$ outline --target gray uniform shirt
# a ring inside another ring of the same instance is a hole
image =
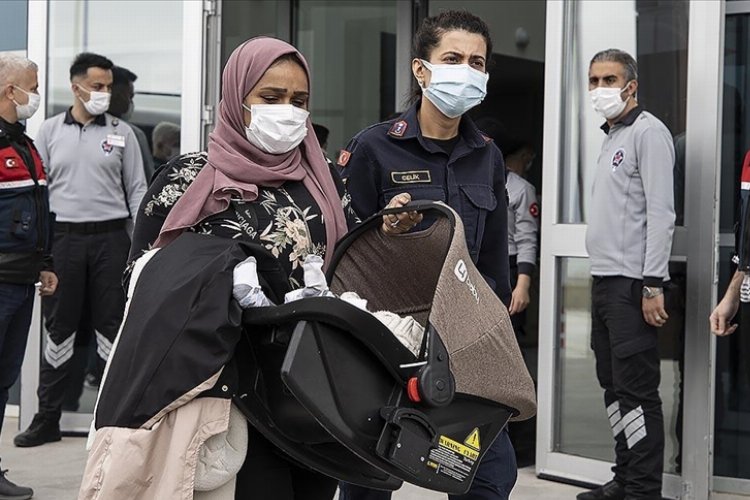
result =
[[[610,129],[605,125],[602,129],[607,133],[596,167],[586,239],[586,247],[590,257],[591,274],[597,276],[621,276],[643,280],[646,285],[657,286],[669,279],[668,263],[671,250],[675,218],[673,188],[673,170],[675,155],[671,134],[664,123],[638,106]]]
[[[85,125],[77,124],[68,110],[49,119],[42,124],[35,143],[43,160],[48,178],[51,210],[56,213],[57,222],[94,222],[128,218],[131,214],[135,218],[141,199],[147,190],[139,145],[130,126],[109,114],[100,115],[93,121]]]
[[[535,187],[529,182],[514,172],[506,171],[506,188],[509,196],[508,213],[508,236],[509,256],[516,256],[520,274],[532,274],[536,263],[538,245],[537,241],[539,209]]]

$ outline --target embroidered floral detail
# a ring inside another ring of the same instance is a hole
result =
[[[194,153],[184,155],[180,157],[177,163],[171,167],[172,171],[168,175],[170,182],[164,186],[160,192],[152,196],[152,199],[148,201],[144,208],[144,214],[152,217],[155,207],[159,206],[165,208],[169,208],[175,204],[195,179],[198,174],[207,161],[207,153]]]
[[[350,193],[347,191],[345,191],[341,199],[342,208],[349,219],[350,218],[356,224],[360,224],[361,220],[354,210],[351,204],[352,199]]]
[[[291,246],[291,252],[287,255],[293,271],[301,266],[306,256],[312,254],[323,256],[325,252],[325,244],[313,244],[310,237],[310,230],[308,222],[319,217],[319,214],[310,214],[311,206],[303,209],[298,206],[284,189],[280,188],[276,191],[288,200],[290,206],[279,206],[274,193],[264,191],[261,205],[269,214],[273,214],[273,219],[260,234],[260,240],[266,242],[264,246],[277,258],[287,251],[287,247]]]

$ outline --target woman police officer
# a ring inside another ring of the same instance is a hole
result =
[[[458,212],[464,224],[468,249],[479,270],[507,306],[511,298],[508,263],[507,212],[504,162],[500,151],[491,139],[483,135],[465,113],[483,100],[489,75],[486,68],[492,49],[488,27],[481,19],[465,11],[448,11],[424,20],[414,39],[412,70],[420,88],[413,105],[397,119],[371,126],[357,134],[340,154],[338,161],[354,209],[362,218],[381,210],[395,194],[405,192],[414,200],[426,199],[444,201]],[[507,499],[517,477],[515,456],[507,432],[503,431],[485,455],[469,492],[461,496],[450,496],[451,500]],[[341,484],[341,500],[389,499],[390,492],[370,490],[353,485]],[[394,217],[391,223],[396,229],[401,223]]]

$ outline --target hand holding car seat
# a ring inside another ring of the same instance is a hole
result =
[[[423,215],[416,211],[410,211],[394,214],[384,215],[382,229],[384,233],[391,235],[407,232],[423,220]],[[386,209],[402,207],[411,202],[411,195],[406,192],[394,196],[386,206]]]

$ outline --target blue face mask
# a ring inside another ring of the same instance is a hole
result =
[[[424,96],[437,107],[439,111],[449,118],[455,118],[461,116],[467,111],[480,104],[486,95],[486,86],[490,75],[477,70],[465,64],[456,65],[452,64],[432,64],[424,60],[420,60],[423,65],[432,72],[429,85],[422,89]]]

